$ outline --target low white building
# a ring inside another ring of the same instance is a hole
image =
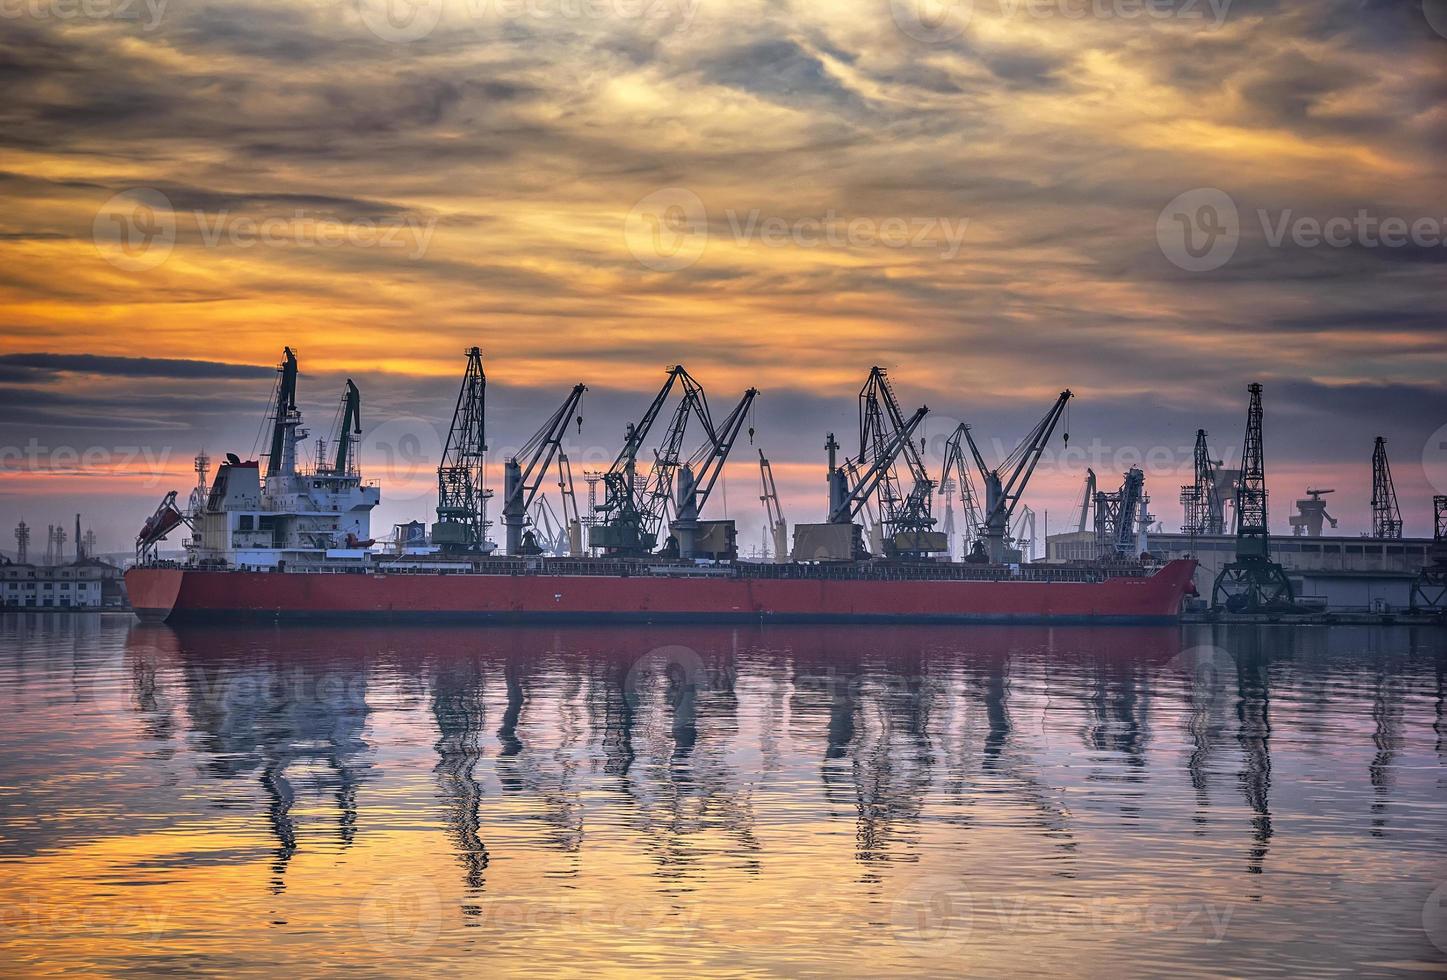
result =
[[[0,608],[50,608],[99,609],[124,607],[124,596],[120,568],[96,559],[87,559],[77,563],[49,566],[12,563],[0,565]]]

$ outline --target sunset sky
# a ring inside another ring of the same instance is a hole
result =
[[[960,419],[1006,453],[1064,387],[1074,390],[1070,432],[1110,488],[1143,453],[1154,512],[1174,530],[1196,427],[1208,428],[1217,455],[1239,457],[1248,381],[1266,384],[1267,464],[1277,531],[1306,486],[1325,487],[1344,534],[1368,528],[1372,437],[1386,436],[1409,535],[1430,534],[1431,493],[1447,493],[1447,430],[1443,307],[1447,268],[1447,3],[1082,0],[798,0],[157,0],[10,0],[0,11],[0,545],[9,552],[17,519],[42,529],[85,511],[105,550],[124,550],[165,490],[187,491],[194,453],[252,455],[283,344],[298,349],[311,434],[326,435],[347,376],[363,390],[364,472],[384,483],[374,529],[430,512],[432,473],[468,345],[483,348],[490,383],[488,430],[499,453],[525,439],[578,380],[591,386],[572,448],[577,471],[606,461],[674,362],[689,367],[720,417],[750,384],[759,388],[754,443],[773,459],[790,521],[823,519],[825,432],[854,432],[857,392],[872,364],[885,365],[907,410],[928,403],[934,449]],[[1073,522],[1085,462],[1049,458],[1026,500],[1058,530]],[[726,503],[750,548],[761,524],[755,447],[736,447]]]

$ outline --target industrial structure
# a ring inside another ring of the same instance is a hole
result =
[[[1307,488],[1307,497],[1295,500],[1297,512],[1288,517],[1293,536],[1321,537],[1325,523],[1334,529],[1338,526],[1338,520],[1326,512],[1326,502],[1322,499],[1324,495],[1334,493],[1335,489],[1325,488]]]
[[[764,507],[765,519],[766,544],[772,544],[772,555],[781,560],[789,553],[788,525],[783,512],[773,474],[771,464],[760,447],[758,451],[760,464],[761,490],[760,500]]]
[[[1436,494],[1433,498],[1433,543],[1428,562],[1424,564],[1413,583],[1409,606],[1414,610],[1429,611],[1440,615],[1447,614],[1447,496]]]
[[[987,466],[969,428],[965,428],[964,435],[985,488],[984,513],[979,531],[985,556],[989,562],[996,563],[1020,559],[1018,550],[1011,555],[1007,539],[1011,518],[1050,439],[1072,396],[1072,391],[1061,391],[1056,401],[1038,423],[996,468]],[[1068,426],[1064,436],[1064,444],[1068,449],[1069,435]]]
[[[438,471],[438,501],[431,539],[434,544],[448,551],[461,553],[485,551],[487,527],[486,504],[492,493],[485,487],[484,470],[487,447],[484,427],[486,382],[480,349],[472,346],[467,352],[466,368]]]
[[[587,386],[580,383],[575,385],[563,403],[518,452],[504,463],[504,486],[503,519],[506,537],[505,549],[507,555],[540,554],[544,551],[538,543],[535,534],[527,529],[531,523],[529,513],[546,474],[556,458],[563,456],[562,441],[568,427],[575,419],[580,432],[583,418],[576,411]],[[562,473],[560,469],[559,480],[561,485]]]
[[[1137,556],[1146,549],[1139,540],[1137,525],[1143,523],[1148,499],[1145,493],[1145,478],[1142,469],[1132,467],[1124,476],[1121,488],[1113,492],[1096,491],[1094,505],[1097,558],[1116,560]]]
[[[1223,498],[1220,490],[1218,473],[1223,461],[1212,459],[1207,443],[1206,429],[1197,429],[1193,455],[1193,483],[1181,487],[1180,501],[1184,511],[1182,533],[1190,535],[1219,535],[1224,533],[1225,526]]]
[[[1373,476],[1371,504],[1372,516],[1372,536],[1381,539],[1401,539],[1403,532],[1403,523],[1387,456],[1384,437],[1376,436],[1372,461],[1372,472]]]
[[[1235,498],[1236,550],[1235,560],[1224,567],[1213,585],[1211,605],[1225,608],[1233,612],[1255,612],[1290,608],[1293,601],[1292,586],[1281,565],[1271,560],[1268,503],[1264,457],[1264,418],[1261,383],[1253,383],[1248,386],[1250,398],[1241,462],[1241,475],[1237,482]]]

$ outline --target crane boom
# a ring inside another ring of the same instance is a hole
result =
[[[360,396],[358,388],[351,379],[347,379],[342,401],[340,423],[335,441],[336,453],[332,472],[339,477],[351,473],[354,465],[354,455],[355,437],[360,436],[362,432],[360,416]]]
[[[854,481],[851,488],[843,467],[836,468],[834,479],[843,490],[838,500],[832,502],[829,523],[851,523],[885,478],[889,468],[906,445],[910,444],[914,433],[928,412],[928,407],[922,406],[896,430]]]
[[[1012,515],[1073,393],[1067,390],[1061,392],[1054,404],[1008,457],[995,470],[987,467],[970,431],[966,429],[965,435],[986,488],[986,511],[981,533],[986,543],[990,561],[999,562],[1005,559],[1005,544]],[[1002,470],[1008,470],[1008,477],[1002,477]],[[1068,445],[1069,432],[1065,432],[1065,439]]]
[[[786,561],[788,556],[787,522],[783,514],[770,462],[760,447],[759,451],[761,490],[760,501],[764,504],[766,518],[773,545],[775,560],[781,562]]]
[[[467,365],[438,471],[439,490],[437,512],[438,521],[433,525],[433,542],[445,550],[464,551],[478,550],[483,546],[487,523],[483,516],[482,505],[488,494],[484,486],[484,464],[487,447],[485,436],[485,403],[486,381],[480,348],[472,347],[467,352]]]
[[[554,458],[561,453],[562,440],[568,425],[572,422],[586,385],[576,384],[563,403],[521,449],[518,454],[505,462],[503,517],[506,530],[506,553],[511,555],[521,554],[523,547],[523,531],[528,522],[527,513]],[[520,462],[519,456],[526,459],[526,464]]]

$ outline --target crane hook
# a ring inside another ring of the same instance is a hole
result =
[[[754,442],[755,428],[751,425],[748,430],[750,445],[753,445]]]

